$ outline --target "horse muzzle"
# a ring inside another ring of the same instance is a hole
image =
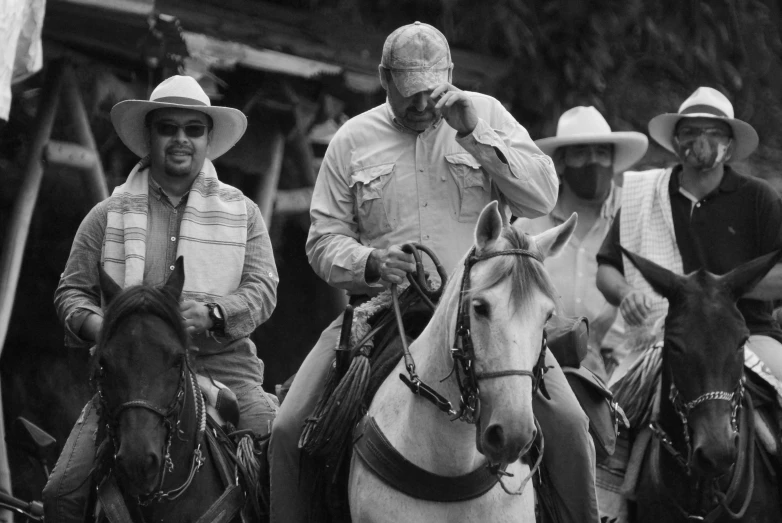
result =
[[[122,444],[116,456],[116,471],[120,482],[127,493],[135,496],[149,494],[157,490],[161,468],[162,456],[157,451],[140,449],[130,452]]]
[[[532,416],[515,416],[505,417],[496,415],[489,408],[484,411],[488,420],[484,429],[477,434],[478,442],[478,450],[486,456],[492,464],[507,464],[515,462],[530,449],[537,436],[537,429]]]

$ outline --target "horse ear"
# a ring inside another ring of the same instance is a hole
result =
[[[547,258],[551,256],[557,256],[567,244],[576,228],[578,217],[575,211],[565,222],[534,237],[534,241],[543,257]]]
[[[641,273],[656,292],[666,298],[670,298],[680,286],[683,279],[684,278],[663,267],[641,256],[626,250],[623,246],[619,245],[619,247],[623,253]]]
[[[503,226],[502,218],[498,209],[498,205],[497,201],[492,201],[485,206],[480,215],[475,230],[475,242],[478,252],[484,251],[490,248],[499,237]]]
[[[721,282],[727,286],[735,300],[737,300],[750,291],[758,284],[779,261],[782,256],[782,249],[779,249],[738,266],[728,273],[720,277]]]
[[[102,266],[99,266],[99,276],[100,288],[103,294],[107,304],[108,304],[123,290],[110,275],[106,272]]]
[[[165,283],[164,288],[168,289],[177,299],[180,297],[183,287],[185,278],[184,267],[184,261],[183,256],[179,256],[176,260],[174,270]]]

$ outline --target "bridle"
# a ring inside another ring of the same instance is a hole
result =
[[[731,426],[735,434],[739,432],[738,421],[738,415],[744,395],[744,385],[745,377],[742,373],[733,392],[719,391],[710,391],[702,394],[692,401],[685,401],[675,384],[672,371],[669,375],[670,382],[669,399],[683,426],[683,435],[687,450],[686,458],[677,450],[673,446],[669,436],[657,421],[651,421],[650,426],[651,430],[658,436],[666,449],[689,476],[692,472],[691,463],[693,453],[689,423],[689,415],[697,406],[710,401],[730,401],[732,406],[731,417]]]
[[[754,459],[752,455],[754,444],[754,429],[753,408],[750,396],[744,397],[744,385],[746,377],[742,374],[732,392],[720,391],[709,391],[690,401],[684,399],[675,384],[672,373],[669,372],[670,385],[669,392],[669,399],[682,424],[687,453],[686,458],[675,448],[671,439],[667,433],[656,420],[651,421],[649,426],[653,434],[660,444],[684,471],[688,477],[692,477],[692,448],[689,424],[689,416],[697,406],[710,401],[731,401],[731,424],[734,434],[740,434],[738,459],[734,465],[727,492],[723,492],[714,480],[711,486],[713,495],[718,499],[718,503],[703,516],[693,514],[684,508],[662,483],[657,447],[653,447],[650,458],[652,462],[651,471],[652,480],[658,491],[666,493],[671,503],[687,521],[699,521],[714,522],[724,511],[732,520],[743,517],[751,501],[754,488]],[[737,494],[746,470],[749,483],[742,507],[734,513],[729,506]],[[746,412],[743,417],[745,430],[740,433],[738,419],[742,404],[746,400],[747,405]]]
[[[167,432],[167,436],[163,448],[164,459],[161,463],[160,478],[155,491],[150,494],[139,496],[137,500],[140,505],[147,506],[154,502],[175,500],[184,493],[205,461],[201,447],[206,426],[206,408],[202,397],[197,387],[197,381],[190,364],[188,355],[186,351],[180,366],[180,375],[176,393],[167,406],[163,408],[142,399],[129,400],[110,410],[103,391],[103,380],[105,372],[102,366],[99,368],[96,382],[102,412],[107,416],[106,430],[115,450],[113,458],[116,462],[116,453],[119,448],[116,431],[120,415],[126,410],[136,408],[144,409],[152,412],[163,419]],[[182,438],[183,432],[180,425],[182,414],[186,408],[187,388],[188,380],[192,391],[196,416],[199,420],[199,428],[188,477],[180,486],[167,491],[162,490],[166,474],[175,468],[170,453],[174,432],[180,441],[184,441]]]
[[[480,411],[479,382],[483,380],[497,379],[512,376],[529,376],[533,383],[533,395],[539,388],[544,397],[549,398],[542,377],[548,369],[545,365],[545,355],[547,346],[545,330],[543,331],[539,358],[532,370],[510,369],[476,372],[475,367],[476,357],[470,329],[469,302],[464,299],[470,290],[470,273],[473,266],[478,262],[501,256],[519,256],[532,258],[542,263],[542,258],[538,252],[525,249],[509,249],[478,255],[474,246],[465,259],[463,275],[460,285],[454,345],[450,352],[453,359],[453,369],[442,381],[455,374],[460,393],[460,407],[458,412],[453,408],[452,403],[418,378],[414,361],[410,353],[404,332],[398,300],[396,285],[392,285],[392,295],[403,346],[405,366],[409,375],[399,374],[400,378],[414,394],[419,395],[431,402],[440,410],[464,422],[476,425],[476,430],[480,433]],[[419,249],[423,250],[434,260],[433,254],[422,246],[415,244],[406,244],[403,248],[407,253]],[[539,456],[527,479],[535,473],[541,462],[543,445],[542,432],[538,430],[541,442]],[[489,468],[499,476],[507,475],[499,466],[490,464]],[[441,279],[441,290],[446,282],[438,263],[436,263]],[[520,494],[527,480],[525,480],[518,492],[510,492],[502,485],[506,492],[513,494]],[[416,258],[417,267],[421,262]],[[414,279],[409,275],[412,284]]]

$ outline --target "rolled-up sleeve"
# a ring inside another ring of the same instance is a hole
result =
[[[279,280],[268,230],[257,205],[250,198],[245,198],[248,213],[246,249],[241,281],[237,289],[229,294],[214,300],[225,313],[226,323],[225,334],[232,339],[242,338],[248,336],[270,317],[276,306],[277,298],[277,287]]]
[[[54,303],[57,314],[65,330],[65,346],[77,348],[87,348],[93,344],[81,338],[78,334],[82,324],[89,314],[94,313],[102,316],[99,271],[101,253],[106,223],[106,208],[105,201],[95,206],[83,220],[75,236],[69,257],[54,296]]]
[[[535,144],[524,127],[520,125],[500,103],[492,98],[479,96],[473,100],[477,104],[491,104],[488,111],[478,111],[482,116],[486,115],[488,119],[480,118],[473,132],[463,137],[457,136],[457,142],[477,159],[483,169],[490,177],[504,198],[514,215],[527,218],[535,218],[549,213],[555,207],[559,183],[552,159],[543,153]]]
[[[338,143],[332,142],[335,146],[329,147],[321,167],[314,189],[310,212],[311,224],[306,245],[306,250],[309,261],[316,274],[332,286],[346,290],[352,294],[364,294],[381,287],[380,285],[370,285],[365,280],[365,269],[368,257],[373,249],[360,243],[353,195],[348,182],[349,173],[340,160],[344,155]]]

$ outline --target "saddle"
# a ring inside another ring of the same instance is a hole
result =
[[[349,400],[358,404],[351,407],[344,404],[345,394],[338,402],[343,412],[337,427],[326,428],[328,436],[313,431],[305,434],[300,442],[304,464],[300,473],[312,474],[316,478],[311,507],[312,519],[316,521],[350,521],[346,484],[349,472],[354,436],[353,429],[366,412],[377,390],[403,357],[403,347],[394,320],[394,311],[390,307],[379,309],[367,322],[369,331],[379,327],[371,342],[371,351],[365,350],[365,346],[356,346],[347,352],[346,344],[341,342],[320,407],[329,403],[329,398],[348,378],[350,362],[355,358],[362,357],[368,360],[369,368],[365,383]],[[600,379],[579,363],[587,355],[588,325],[586,318],[560,318],[546,326],[548,346],[561,366],[582,407],[590,418],[590,428],[599,456],[613,454],[616,438],[617,420],[624,415],[613,400],[613,396]],[[410,341],[421,333],[432,316],[432,312],[411,288],[407,288],[399,297],[404,329]],[[328,418],[320,408],[309,420]],[[325,443],[317,446],[305,436],[314,435]],[[346,324],[350,322],[350,311],[346,311]],[[346,338],[347,328],[344,324],[342,338]]]

